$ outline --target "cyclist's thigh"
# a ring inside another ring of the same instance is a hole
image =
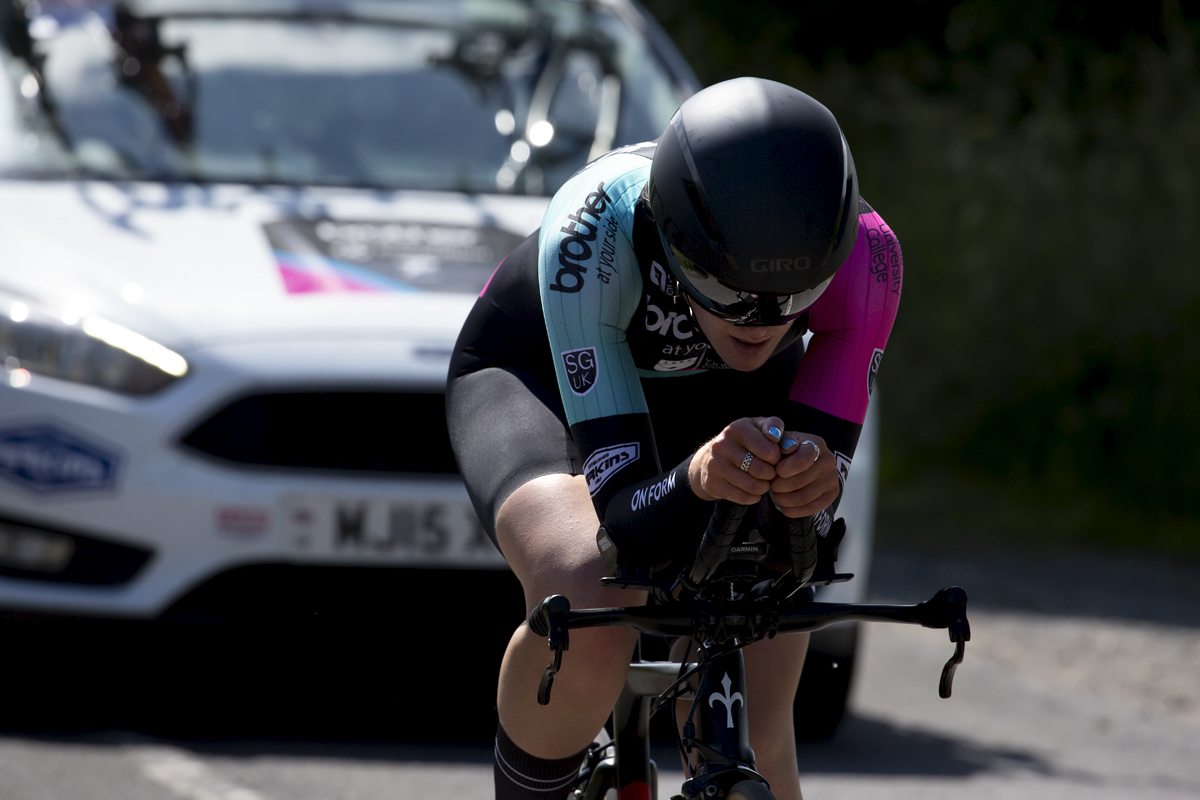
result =
[[[570,598],[573,608],[638,604],[644,601],[644,593],[602,587],[598,581],[607,574],[596,544],[596,534],[599,524],[583,475],[544,475],[531,480],[514,490],[504,501],[497,516],[496,527],[499,546],[523,586],[529,607],[551,594],[562,594]]]
[[[528,366],[496,364],[453,376],[448,390],[447,409],[449,427],[458,465],[481,520],[521,582],[530,608],[550,593],[565,594],[575,607],[641,603],[639,593],[602,589],[598,580],[606,574],[595,541],[599,524],[584,478],[579,475],[579,459],[568,429],[552,370],[535,369]]]

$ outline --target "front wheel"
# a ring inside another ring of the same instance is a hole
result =
[[[727,800],[775,800],[774,796],[767,787],[765,782],[754,780],[745,780],[737,783],[732,786],[726,795]]]
[[[824,741],[832,737],[844,715],[852,683],[859,635],[859,622],[839,624],[813,633],[793,708],[796,737],[800,743]]]

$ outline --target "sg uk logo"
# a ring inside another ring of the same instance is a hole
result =
[[[561,352],[568,382],[572,392],[578,396],[584,396],[589,393],[595,384],[597,376],[598,358],[594,347],[590,347]]]

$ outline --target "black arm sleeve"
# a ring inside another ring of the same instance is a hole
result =
[[[581,452],[589,454],[582,468],[597,512],[621,554],[623,563],[655,564],[678,555],[689,546],[694,548],[711,513],[712,505],[696,496],[687,481],[691,456],[670,470],[661,473],[648,414],[630,414],[583,421],[570,428]]]

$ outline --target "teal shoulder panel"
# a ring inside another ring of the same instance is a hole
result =
[[[649,176],[650,160],[631,153],[616,153],[598,160],[568,181],[554,196],[543,219],[539,243],[539,280],[542,303],[560,391],[569,424],[615,415],[645,413],[647,408],[634,362],[624,334],[641,299],[643,283],[631,240],[635,206]]]

